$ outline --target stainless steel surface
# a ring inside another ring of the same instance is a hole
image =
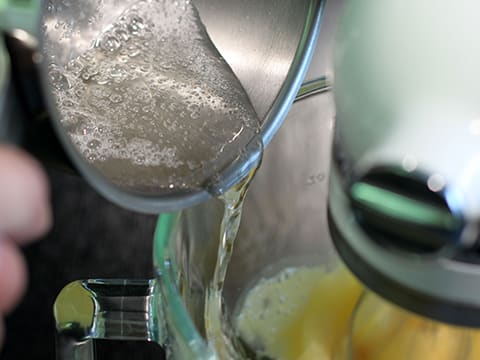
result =
[[[272,121],[266,117],[282,88],[292,65],[296,66],[299,64],[292,64],[293,57],[298,48],[307,45],[302,43],[301,35],[307,27],[314,25],[316,19],[312,18],[306,21],[308,12],[312,11],[318,12],[319,2],[287,0],[277,1],[255,0],[226,1],[222,0],[194,0],[210,36],[214,43],[240,80],[251,100],[253,105],[262,121]],[[275,126],[266,123],[265,127]]]
[[[319,0],[301,1],[286,0],[279,2],[246,0],[242,1],[199,1],[197,5],[202,19],[213,42],[232,68],[245,89],[256,111],[262,120],[261,133],[264,145],[268,144],[288,111],[308,66],[319,29],[324,2]],[[46,1],[44,6],[54,6],[56,11],[45,12],[44,22],[49,29],[45,43],[48,52],[56,55],[62,64],[89,47],[93,38],[98,35],[98,31],[120,14],[132,1],[107,0],[102,2],[94,1],[73,2],[66,6],[60,1]],[[112,185],[103,177],[88,166],[71,144],[58,121],[54,121],[57,132],[68,153],[81,173],[107,198],[120,205],[143,212],[157,213],[161,211],[184,208],[205,200],[211,196],[205,189],[171,193],[161,197],[151,194],[138,195]],[[214,185],[222,192],[251,165],[240,160],[225,171],[226,182]],[[59,117],[52,100],[47,98],[54,119]],[[61,36],[66,29],[74,35],[68,40]],[[103,13],[101,18],[89,24],[89,19]],[[45,58],[44,67],[50,61]],[[48,87],[44,87],[44,91],[48,93]],[[55,27],[56,22],[61,24]]]

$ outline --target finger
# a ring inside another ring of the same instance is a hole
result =
[[[2,145],[0,148],[0,234],[8,234],[8,236],[16,241],[23,243],[43,235],[49,228],[51,224],[51,213],[49,201],[49,190],[47,178],[42,168],[34,159],[24,152],[10,146]]]
[[[26,287],[27,277],[26,265],[23,257],[20,253],[19,248],[13,243],[4,239],[0,239],[0,313],[3,314],[7,313],[13,309],[20,299],[24,292]]]

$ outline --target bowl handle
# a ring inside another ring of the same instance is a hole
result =
[[[93,340],[98,339],[141,341],[151,341],[163,344],[165,335],[163,318],[161,309],[156,308],[159,304],[160,293],[156,290],[156,280],[97,280],[75,281],[67,285],[58,295],[54,305],[54,312],[56,327],[56,360],[90,360],[95,359],[95,348]]]

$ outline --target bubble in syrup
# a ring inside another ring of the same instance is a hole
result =
[[[99,140],[93,139],[95,140],[91,140],[88,144],[88,147],[93,150],[97,149],[101,146],[101,142]]]
[[[74,60],[69,61],[66,68],[74,74],[78,74],[82,71],[83,67],[82,63],[77,59],[72,59]]]
[[[68,80],[65,75],[63,75],[60,71],[56,70],[51,70],[49,73],[51,83],[53,87],[57,90],[64,91],[69,89],[70,85]]]
[[[129,52],[128,55],[130,58],[134,58],[141,54],[141,51],[138,49],[134,47],[132,47]]]
[[[128,31],[133,35],[137,35],[144,27],[144,24],[142,18],[136,15],[134,15],[130,18],[130,22],[127,26]]]
[[[109,98],[111,102],[117,104],[123,101],[123,97],[119,94],[112,94]]]
[[[121,46],[121,42],[116,37],[112,36],[106,36],[101,42],[100,47],[104,50],[108,52],[114,52],[118,50]]]
[[[117,38],[121,39],[122,41],[126,42],[130,39],[130,35],[129,34],[125,29],[121,28],[116,28],[114,31],[115,34]]]

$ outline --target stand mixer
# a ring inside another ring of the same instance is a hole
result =
[[[480,50],[475,39],[480,27],[474,16],[478,6],[470,1],[451,2],[445,1],[366,1],[358,2],[350,1],[346,5],[337,40],[335,81],[336,121],[328,206],[330,226],[334,243],[344,261],[367,286],[389,300],[417,313],[455,324],[475,327],[480,325],[480,279],[478,250],[480,202],[478,187],[479,172],[478,131],[480,109],[478,64]]]
[[[471,48],[478,30],[474,18],[475,11],[468,9],[467,2],[452,4],[431,1],[424,7],[413,1],[383,3],[368,1],[359,3],[347,2],[338,42],[336,55],[335,88],[337,120],[328,204],[331,233],[335,246],[347,266],[371,289],[391,301],[417,313],[451,323],[467,326],[479,326],[477,279],[476,223],[477,203],[474,180],[476,172],[475,140],[480,128],[475,112],[476,83],[471,83],[478,58]],[[446,146],[451,138],[455,139],[455,151]],[[449,155],[458,152],[463,156]]]

